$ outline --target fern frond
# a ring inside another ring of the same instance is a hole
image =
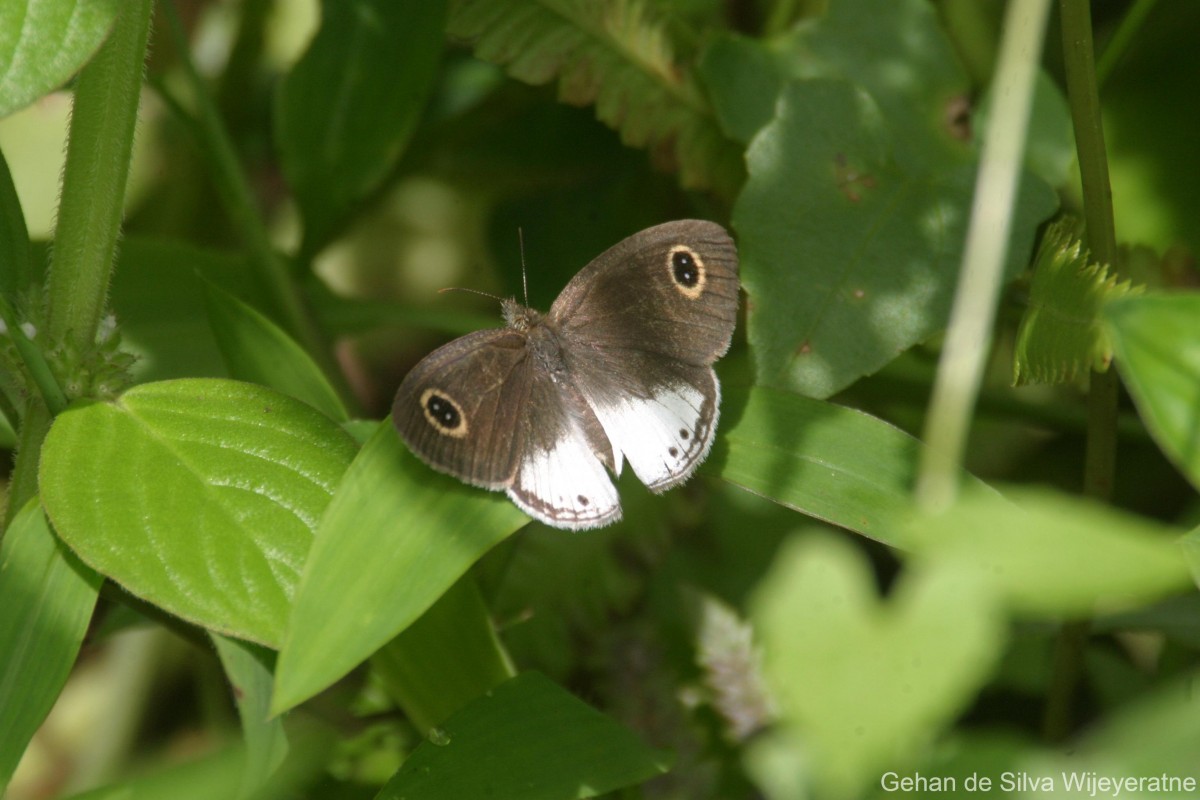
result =
[[[650,19],[640,0],[457,0],[451,6],[448,27],[450,35],[472,42],[476,57],[503,66],[511,77],[537,86],[557,79],[560,100],[575,105],[594,105],[598,119],[617,131],[625,145],[649,149],[657,164],[679,172],[681,183],[688,188],[710,188],[731,198],[745,176],[739,148],[721,133],[714,111],[690,73],[678,64],[664,27]]]
[[[1073,231],[1073,222],[1063,219],[1051,226],[1044,235],[1036,259],[1029,307],[1020,325],[1014,361],[1014,385],[1071,382],[1088,370],[1106,371],[1112,358],[1112,344],[1101,323],[1100,310],[1105,303],[1115,298],[1142,291],[1142,287],[1133,287],[1130,281],[1119,281],[1104,264],[1090,263],[1090,255]]]

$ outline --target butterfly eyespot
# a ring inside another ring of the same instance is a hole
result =
[[[430,388],[423,392],[420,399],[420,403],[426,419],[439,433],[456,438],[460,438],[466,435],[468,431],[466,417],[460,405],[445,393],[437,389]]]
[[[706,269],[702,259],[693,249],[684,245],[676,245],[669,250],[667,261],[667,266],[670,277],[676,289],[680,291],[686,298],[695,300],[700,297],[703,292],[706,282]]]

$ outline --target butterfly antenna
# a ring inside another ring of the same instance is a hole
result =
[[[458,291],[472,293],[486,297],[497,301],[503,303],[505,299],[493,294],[473,289],[461,287],[446,287],[438,290],[438,293],[443,293],[453,291]]]
[[[518,232],[520,256],[522,269],[522,276],[524,300],[524,304],[527,308],[529,305],[527,281],[527,275],[525,259],[525,254],[523,236],[523,229],[518,226]]]

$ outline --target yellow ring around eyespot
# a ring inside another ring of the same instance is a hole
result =
[[[443,390],[433,387],[424,390],[420,398],[420,406],[427,420],[438,433],[455,438],[462,438],[466,436],[469,428],[466,416],[461,406]],[[449,403],[457,414],[460,422],[459,426],[455,428],[449,428],[440,420],[435,417],[428,407],[429,400],[435,396],[440,400]]]
[[[666,262],[669,278],[673,286],[688,299],[693,300],[699,299],[703,293],[707,279],[707,270],[704,261],[694,249],[682,244],[673,246],[668,252]],[[692,259],[698,271],[698,279],[696,285],[690,287],[681,285],[675,277],[673,259],[675,254],[680,252],[688,254]]]

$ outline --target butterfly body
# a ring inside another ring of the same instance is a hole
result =
[[[501,304],[507,327],[473,333],[444,345],[415,366],[399,387],[393,409],[393,421],[408,447],[432,467],[483,488],[505,491],[521,509],[548,524],[569,529],[598,527],[620,519],[619,497],[607,472],[619,474],[625,462],[652,491],[662,492],[686,480],[709,451],[719,412],[719,384],[710,365],[727,350],[736,319],[738,284],[736,251],[726,231],[714,223],[686,219],[645,230],[614,246],[578,272],[545,315],[508,299]]]

